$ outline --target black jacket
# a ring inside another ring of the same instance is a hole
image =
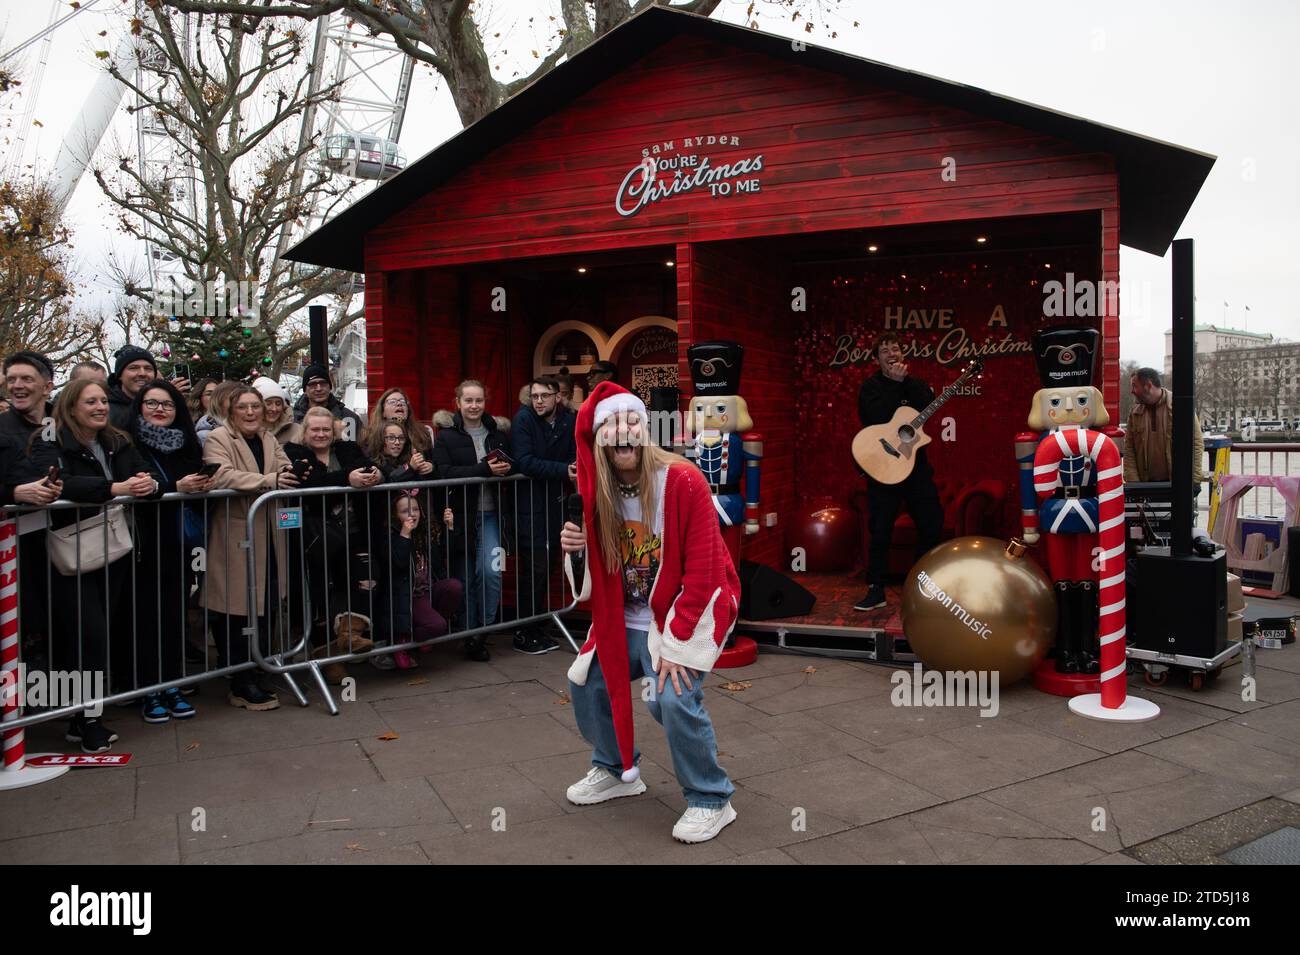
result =
[[[521,483],[510,486],[516,495],[520,543],[522,547],[545,547],[549,533],[551,543],[557,545],[564,512],[563,499],[572,488],[568,479],[568,465],[576,460],[575,426],[576,414],[562,405],[550,423],[545,422],[529,407],[522,407],[512,422],[511,436],[517,470],[533,479],[526,484]]]
[[[20,414],[13,408],[0,415],[0,433],[19,440],[25,451],[30,436],[42,426],[39,422],[34,424]],[[44,413],[44,417],[51,417],[53,413],[53,404],[47,402]]]
[[[435,469],[431,477],[439,480],[472,477],[492,478],[491,469],[485,461],[479,461],[473,439],[465,429],[462,417],[458,411],[449,421],[436,420],[440,428],[430,457]],[[477,515],[480,493],[495,494],[503,544],[510,551],[510,533],[505,524],[513,519],[513,501],[507,501],[505,507],[496,488],[485,485],[469,485],[464,488],[456,487],[446,489],[444,506],[451,506],[454,516],[454,528],[450,533],[452,554],[463,552],[466,533],[472,531],[474,524],[468,517]],[[481,420],[488,431],[485,440],[485,454],[497,449],[510,453],[509,439],[493,416],[485,414]]]
[[[107,457],[112,480],[107,479],[96,458],[68,429],[63,428],[54,442],[39,440],[33,443],[30,457],[19,470],[21,484],[47,475],[49,466],[60,465],[63,490],[61,499],[91,505],[103,504],[112,498],[111,483],[124,481],[141,472],[147,473],[159,484],[151,499],[163,494],[162,478],[153,465],[126,439],[114,439],[101,435],[99,439]],[[55,527],[63,527],[86,518],[84,513],[78,516],[76,508],[51,511],[51,524]]]
[[[354,440],[359,441],[363,438],[365,425],[361,418],[354,412],[349,409],[334,395],[330,394],[325,406],[329,410],[336,420],[351,420],[354,424]],[[309,406],[309,399],[304,393],[295,404],[293,410],[295,423],[301,423]]]
[[[26,451],[25,444],[7,434],[0,433],[0,507],[14,504],[13,492],[18,483],[17,472]]]
[[[291,462],[297,462],[304,459],[310,462],[312,470],[301,486],[307,488],[334,487],[348,487],[350,473],[358,468],[365,469],[373,464],[357,442],[337,440],[333,444],[331,449],[339,464],[339,471],[328,471],[322,467],[313,450],[305,445],[291,442],[284,446],[285,453]]]
[[[124,431],[130,431],[133,400],[126,395],[119,383],[108,386],[109,415],[111,424]]]
[[[861,424],[865,427],[888,422],[899,408],[905,405],[920,412],[934,399],[934,392],[924,381],[908,375],[900,383],[888,378],[879,370],[874,375],[867,379],[860,388],[858,399],[858,411]],[[913,473],[929,473],[929,466],[925,456],[925,450],[921,449],[918,453]]]

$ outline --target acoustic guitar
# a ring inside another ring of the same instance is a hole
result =
[[[859,466],[876,481],[887,484],[897,484],[905,480],[913,470],[917,452],[932,440],[922,429],[926,421],[969,380],[981,374],[983,370],[983,362],[977,358],[969,364],[958,379],[946,388],[921,412],[906,406],[899,407],[889,422],[864,428],[857,434],[852,443],[852,453]]]

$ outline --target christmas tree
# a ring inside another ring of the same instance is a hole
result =
[[[191,382],[210,377],[219,380],[246,380],[272,371],[275,342],[262,328],[245,325],[240,316],[195,317],[167,316],[162,337],[163,345],[158,356],[160,369],[167,375],[178,365],[188,363]]]

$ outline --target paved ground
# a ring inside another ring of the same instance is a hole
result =
[[[1163,707],[1158,721],[1134,726],[1106,725],[1071,716],[1063,700],[1020,686],[1002,690],[1000,715],[983,719],[975,709],[906,709],[890,705],[889,669],[870,664],[764,653],[752,668],[709,676],[706,689],[724,764],[736,782],[739,820],[712,843],[688,848],[671,841],[670,828],[685,804],[671,776],[663,734],[637,703],[647,795],[586,809],[567,805],[563,790],[586,771],[588,754],[564,695],[567,651],[536,658],[515,654],[499,636],[491,664],[468,663],[446,648],[426,656],[415,676],[355,667],[359,697],[331,718],[320,704],[252,714],[227,707],[212,682],[194,699],[200,715],[190,722],[146,727],[132,710],[108,711],[133,762],[126,768],[75,770],[51,784],[0,794],[0,861],[8,863],[276,863],[635,862],[1112,863],[1216,861],[1220,852],[1285,825],[1300,826],[1300,648],[1259,652],[1258,702],[1241,701],[1239,666],[1199,694],[1180,686],[1132,688]],[[48,724],[29,733],[31,752],[67,747]],[[744,689],[723,689],[733,678],[750,684]]]

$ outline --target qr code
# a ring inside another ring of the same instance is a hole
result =
[[[678,367],[674,364],[663,364],[659,365],[641,365],[632,367],[631,390],[649,405],[650,399],[650,389],[656,387],[678,387]]]

